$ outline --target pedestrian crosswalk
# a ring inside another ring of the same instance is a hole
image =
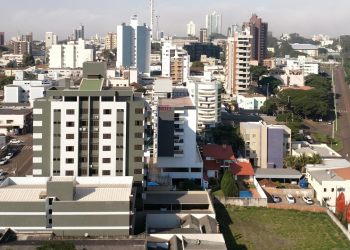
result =
[[[33,148],[33,146],[25,146],[21,149],[24,150],[32,150]]]

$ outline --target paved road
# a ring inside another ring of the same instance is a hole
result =
[[[33,149],[33,141],[32,134],[26,134],[28,135],[16,136],[12,136],[12,138],[15,138],[20,140],[24,142],[19,145],[18,145],[20,149],[19,153],[13,158],[11,159],[9,163],[5,165],[7,168],[12,169],[16,168],[17,170],[17,175],[15,176],[21,176],[32,175],[33,161],[32,163]]]

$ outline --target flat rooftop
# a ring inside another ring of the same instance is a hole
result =
[[[293,169],[289,169],[271,168],[264,168],[266,169],[260,168],[254,168],[255,176],[257,178],[265,178],[270,179],[268,178],[282,179],[286,178],[287,179],[299,179],[303,176],[302,175],[299,171]]]
[[[329,174],[328,175],[328,170],[315,170],[309,171],[308,169],[308,173],[314,178],[315,178],[318,183],[322,184],[322,181],[344,181],[344,179],[342,177],[338,176],[336,172],[331,170]]]
[[[159,99],[158,101],[158,105],[161,106],[178,107],[190,107],[195,105],[192,102],[192,101],[189,96],[177,96],[179,97],[174,97],[171,99]]]
[[[84,91],[100,91],[102,88],[102,84],[104,79],[83,79],[80,86],[79,90]]]
[[[146,204],[201,204],[210,204],[208,193],[204,191],[170,191],[168,192],[164,191],[165,192],[159,191],[151,191],[149,192],[145,192],[146,194],[146,198],[143,203]]]
[[[33,111],[31,110],[33,109],[26,108],[28,109],[13,109],[5,108],[1,109],[0,107],[0,115],[22,115],[26,114]]]

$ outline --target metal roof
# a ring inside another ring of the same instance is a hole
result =
[[[285,179],[283,178],[292,179],[300,179],[302,175],[299,171],[292,169],[288,169],[268,168],[264,169],[260,168],[255,168],[254,170],[256,179],[257,178],[266,178]]]
[[[327,170],[313,170],[307,172],[314,178],[315,178],[318,183],[322,184],[322,181],[344,181],[344,179],[336,174],[335,172],[331,170],[329,175]]]
[[[146,204],[210,204],[207,193],[199,192],[190,193],[184,192],[178,192],[172,191],[174,192],[167,192],[163,193],[157,192],[146,192],[146,198],[143,203]]]
[[[1,188],[0,191],[0,201],[2,202],[15,201],[22,201],[20,202],[27,201],[32,201],[45,202],[45,199],[40,199],[39,196],[43,191],[46,192],[46,188],[42,189],[38,188],[31,189],[27,188],[20,189],[22,188],[17,188],[13,189],[9,188]]]
[[[308,44],[301,44],[295,43],[297,44],[291,44],[292,48],[295,50],[318,50],[318,47],[316,45]]]
[[[85,187],[83,188],[79,188],[79,186],[76,187],[76,191],[74,196],[74,200],[77,201],[129,201],[131,193],[132,185],[123,185],[126,187],[120,188],[93,188],[95,187],[89,188]]]

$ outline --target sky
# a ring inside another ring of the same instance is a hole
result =
[[[349,34],[348,24],[350,20],[348,13],[350,6],[350,0],[243,0],[179,0],[175,1],[163,0],[155,0],[155,16],[159,15],[159,29],[164,31],[164,35],[186,36],[187,24],[192,20],[196,25],[196,36],[201,28],[205,28],[205,21],[206,15],[215,12],[222,15],[222,33],[226,36],[228,27],[235,23],[239,24],[250,19],[252,13],[256,13],[264,22],[268,22],[269,30],[273,32],[273,36],[277,37],[284,33],[298,33],[305,37],[310,37],[315,34],[324,34],[334,37],[344,34]],[[17,35],[18,30],[22,35],[33,31],[34,40],[43,40],[46,32],[51,31],[58,35],[59,40],[65,40],[72,32],[73,28],[83,23],[85,30],[85,39],[97,34],[104,37],[109,31],[116,32],[117,26],[124,22],[129,23],[131,16],[137,14],[139,18],[139,24],[145,23],[150,25],[150,0],[58,0],[17,0],[1,2],[0,15],[0,32],[4,31],[6,41]],[[156,30],[156,20],[152,29]]]

